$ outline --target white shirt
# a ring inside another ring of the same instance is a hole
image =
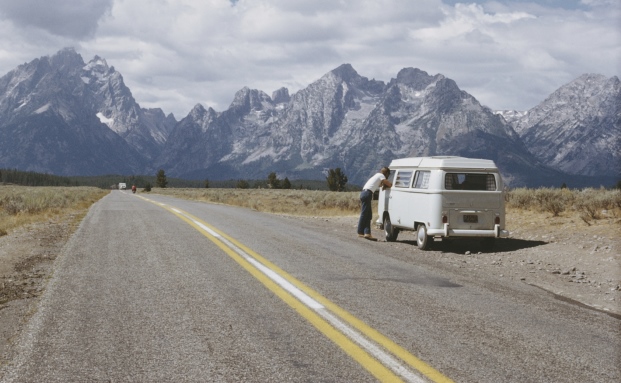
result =
[[[381,181],[386,179],[386,177],[380,172],[378,173],[377,173],[367,181],[363,187],[363,190],[367,189],[372,191],[374,192],[378,190],[380,185]]]

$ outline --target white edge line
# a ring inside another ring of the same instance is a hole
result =
[[[397,359],[387,352],[382,349],[372,342],[366,337],[358,332],[338,318],[325,309],[315,311],[339,331],[357,343],[385,366],[405,379],[406,381],[416,383],[425,383],[426,381],[417,374],[406,367]]]
[[[391,370],[404,378],[409,382],[418,383],[423,383],[427,381],[411,370],[389,353],[383,350],[372,342],[367,338],[327,310],[324,306],[303,292],[270,268],[264,265],[213,230],[177,209],[170,207],[173,211],[189,219],[195,224],[233,250],[241,256],[270,279],[292,295],[327,321],[336,329],[358,344],[383,364]]]

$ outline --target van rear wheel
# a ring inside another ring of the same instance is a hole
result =
[[[427,233],[426,227],[423,223],[418,226],[417,235],[417,245],[419,249],[424,250],[428,250],[430,247],[431,241]]]
[[[393,227],[391,223],[390,218],[387,214],[383,222],[385,236],[385,240],[388,242],[392,242],[396,241],[399,231],[400,230],[394,227]]]

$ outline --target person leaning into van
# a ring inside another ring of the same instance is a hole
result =
[[[361,193],[360,192],[361,210],[357,232],[359,237],[363,237],[372,240],[376,240],[371,234],[372,206],[371,206],[374,192],[378,190],[380,187],[385,188],[392,188],[392,183],[387,179],[390,174],[390,169],[387,167],[383,167],[380,172],[371,177],[365,184]]]

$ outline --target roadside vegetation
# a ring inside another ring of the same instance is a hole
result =
[[[141,192],[152,192],[186,199],[244,207],[264,212],[305,216],[340,216],[357,215],[359,211],[359,187],[347,184],[347,177],[338,169],[331,169],[326,180],[298,181],[280,180],[273,171],[264,180],[196,181],[185,181],[167,178],[161,168],[154,177],[137,177],[105,176],[89,178],[70,178],[13,170],[0,169],[0,236],[6,235],[9,230],[29,223],[45,221],[55,215],[85,213],[88,207],[121,182],[137,186]],[[574,189],[562,188],[519,188],[507,191],[505,195],[508,218],[520,212],[529,212],[550,217],[564,217],[583,221],[587,226],[602,220],[621,224],[621,182],[611,189],[601,188]],[[152,190],[151,181],[157,186]],[[93,186],[78,186],[86,183]],[[376,211],[376,200],[372,210]]]
[[[308,190],[263,189],[197,189],[155,188],[152,192],[186,199],[244,207],[264,212],[308,216],[355,215],[359,213],[359,192],[339,192]],[[535,189],[519,188],[507,192],[505,198],[508,211],[529,211],[548,214],[555,217],[563,215],[576,215],[587,224],[603,218],[614,218],[621,221],[621,189],[589,189],[579,190],[544,188]]]
[[[348,215],[357,213],[359,206],[358,192],[337,192],[314,190],[277,189],[217,189],[213,188],[205,189],[195,189],[185,188],[181,189],[171,188],[154,188],[152,192],[186,199],[244,207],[263,212],[309,216],[317,215],[322,216]]]
[[[576,215],[589,226],[592,222],[604,218],[621,218],[621,189],[590,188],[578,190],[547,188],[532,189],[520,188],[509,191],[506,195],[507,207],[527,211],[545,212],[557,217],[563,215]]]
[[[32,223],[45,221],[61,215],[74,214],[80,219],[92,204],[107,194],[108,190],[91,187],[56,187],[46,186],[36,187],[13,185],[0,185],[0,236],[5,235],[12,229]]]

